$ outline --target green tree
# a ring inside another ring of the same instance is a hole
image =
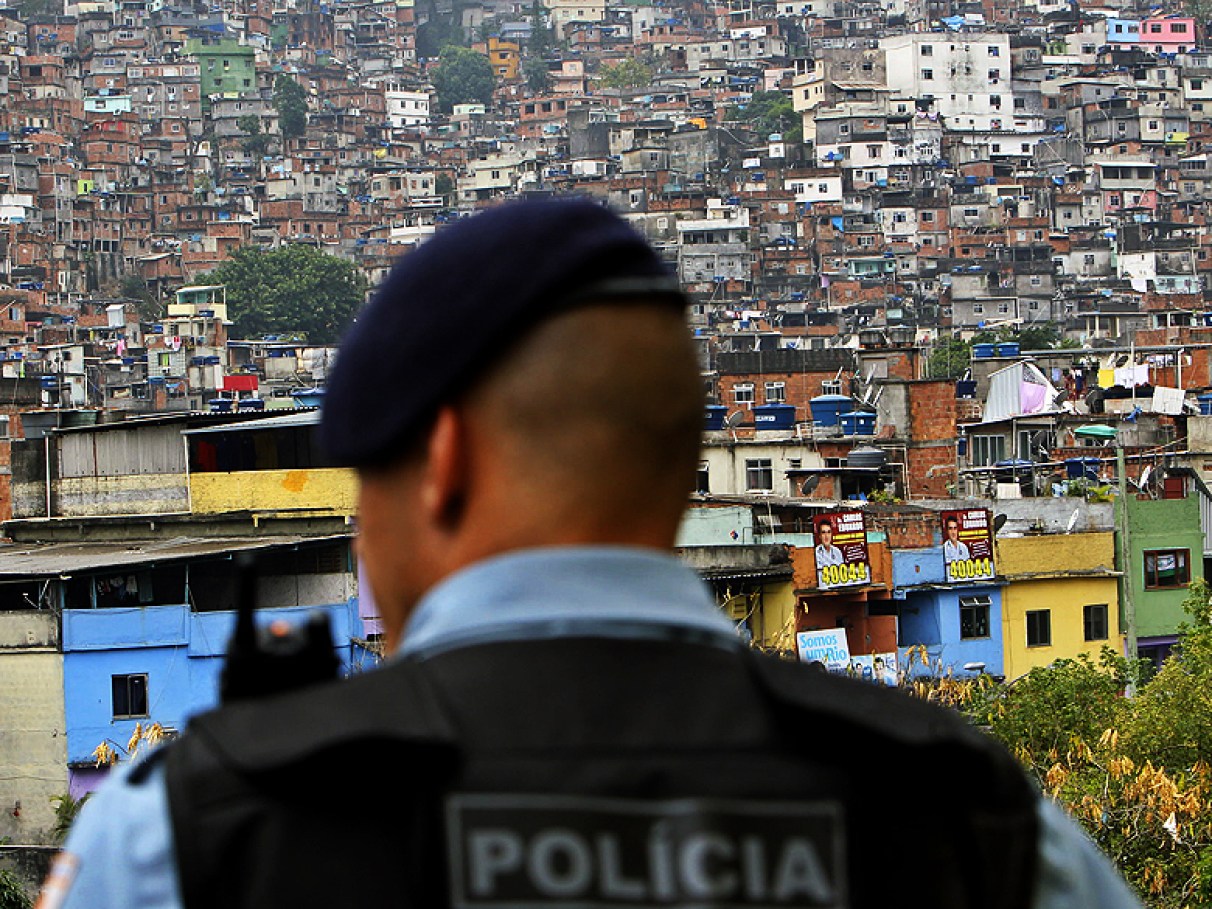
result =
[[[443,49],[449,46],[458,46],[463,44],[465,39],[462,30],[455,22],[455,12],[440,12],[437,7],[436,0],[432,0],[427,4],[425,19],[416,29],[416,55],[421,58],[430,58],[439,57]]]
[[[237,336],[250,338],[272,333],[303,333],[312,343],[333,344],[352,321],[366,294],[367,280],[352,262],[326,254],[309,246],[293,245],[266,251],[253,247],[242,247],[212,272],[198,279],[200,283],[225,285],[230,316]]]
[[[50,832],[52,844],[60,845],[64,842],[69,831],[84,804],[90,796],[86,794],[77,800],[69,793],[64,793],[49,799],[55,807],[55,822]]]
[[[31,909],[32,902],[17,876],[12,872],[5,870],[0,870],[0,909]]]
[[[603,85],[609,88],[620,89],[645,87],[651,83],[653,76],[652,69],[640,59],[632,57],[628,57],[616,64],[603,66],[599,74]]]
[[[990,699],[973,710],[979,721],[1016,751],[1024,762],[1042,779],[1057,759],[1075,740],[1097,741],[1103,731],[1115,724],[1121,696],[1129,680],[1128,662],[1106,648],[1097,665],[1088,655],[1058,660],[1047,667],[1034,669],[1007,686],[995,691]]]
[[[1057,325],[1052,321],[1041,323],[1035,323],[1022,326],[1016,333],[1016,339],[1023,350],[1040,350],[1056,348],[1061,339],[1061,333]]]
[[[487,105],[491,103],[496,80],[488,57],[466,48],[449,45],[441,50],[438,64],[433,72],[432,81],[438,96],[439,109],[447,113],[451,112],[455,105],[467,103],[481,103]]]
[[[727,112],[726,119],[737,120],[748,124],[760,135],[764,137],[774,133],[782,134],[787,141],[799,141],[802,137],[802,118],[794,109],[792,99],[780,91],[759,91],[754,93],[746,105],[730,107]]]
[[[239,117],[237,121],[238,128],[247,135],[241,144],[246,153],[255,157],[263,156],[269,148],[270,137],[262,132],[260,118],[252,114]]]
[[[522,70],[527,85],[534,94],[543,94],[549,91],[551,87],[550,71],[545,60],[539,57],[532,56],[527,58],[523,63]]]
[[[456,189],[454,180],[446,173],[438,173],[435,179],[435,193],[443,198],[444,202]]]
[[[274,83],[273,105],[279,116],[279,124],[281,133],[284,138],[296,138],[304,134],[307,122],[308,98],[306,90],[286,73],[280,73]]]
[[[530,15],[531,34],[527,44],[527,51],[530,56],[543,59],[553,48],[555,43],[551,28],[547,25],[546,11],[538,0],[532,0]]]
[[[971,343],[956,337],[941,340],[936,344],[927,361],[926,370],[928,378],[955,378],[961,376],[969,368],[971,356]]]
[[[1125,747],[1139,759],[1148,759],[1160,766],[1183,768],[1202,762],[1212,764],[1212,607],[1209,602],[1210,588],[1204,580],[1195,580],[1182,606],[1192,620],[1180,626],[1181,651],[1179,657],[1168,660],[1134,700],[1131,719],[1122,729]]]

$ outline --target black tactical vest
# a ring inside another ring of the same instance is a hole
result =
[[[699,643],[577,638],[475,646],[420,661],[402,660],[349,680],[203,714],[164,754],[182,890],[186,907],[543,907],[880,907],[914,905],[1018,909],[1031,903],[1036,845],[1036,792],[1005,750],[954,714],[889,690],[735,650]]]

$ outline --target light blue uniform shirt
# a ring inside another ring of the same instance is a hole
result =
[[[674,557],[651,550],[616,547],[567,547],[521,551],[485,560],[446,579],[421,599],[408,624],[399,655],[419,657],[483,642],[581,635],[658,638],[669,635],[671,627],[724,647],[741,646],[733,624],[720,613],[703,582]],[[70,909],[135,906],[174,909],[181,906],[163,768],[157,766],[139,786],[128,783],[129,767],[118,770],[87,803],[65,846],[78,860],[76,877],[64,905]],[[1038,883],[1034,909],[1073,909],[1079,907],[1130,909],[1140,905],[1112,865],[1062,809],[1047,799],[1041,799]]]

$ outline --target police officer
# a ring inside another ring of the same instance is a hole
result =
[[[695,470],[702,411],[700,379],[676,285],[653,250],[619,218],[589,201],[510,202],[450,226],[401,260],[345,341],[327,393],[321,438],[334,459],[359,471],[359,555],[382,616],[391,660],[359,678],[227,706],[196,719],[181,739],[113,781],[87,806],[54,879],[69,906],[399,906],[518,907],[758,906],[1127,907],[1137,903],[1108,862],[1059,810],[1039,797],[1005,751],[950,713],[885,689],[754,656],[671,548]]]

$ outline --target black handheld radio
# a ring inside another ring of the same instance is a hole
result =
[[[272,695],[337,678],[339,667],[328,617],[322,612],[313,612],[301,626],[278,620],[258,629],[255,622],[257,577],[254,557],[246,552],[235,557],[238,602],[236,627],[229,644],[220,687],[221,698],[224,703]]]

